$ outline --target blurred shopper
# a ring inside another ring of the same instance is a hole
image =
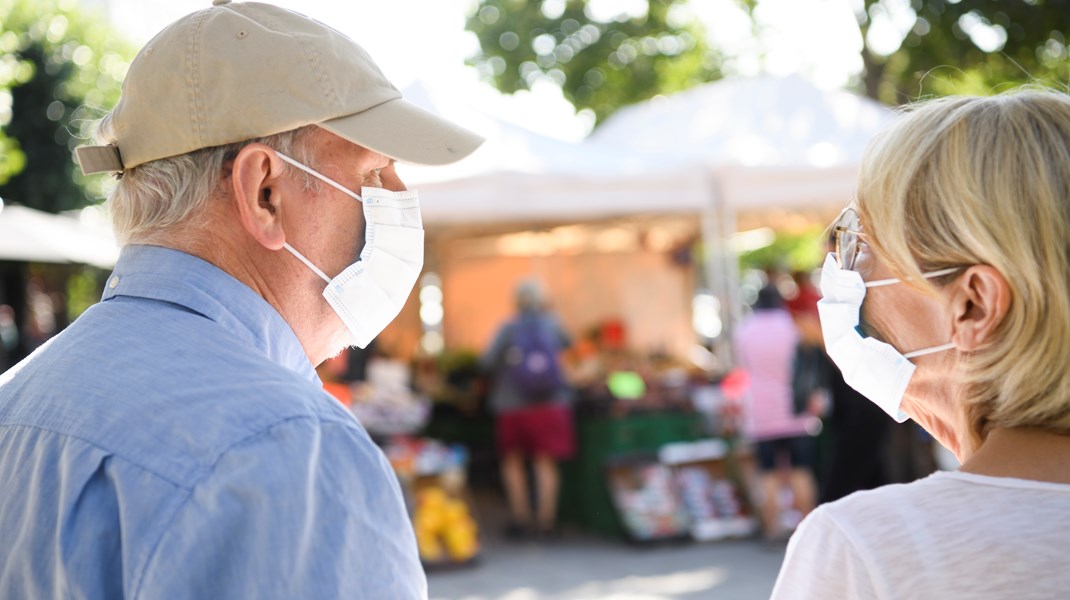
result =
[[[841,373],[825,352],[817,306],[821,294],[809,283],[809,276],[797,272],[793,277],[800,291],[787,306],[800,330],[800,340],[795,359],[793,382],[796,413],[810,410],[822,416],[824,426],[818,440],[827,436],[830,441],[827,458],[814,468],[820,484],[820,502],[833,501],[857,491],[876,488],[889,482],[888,467],[888,452],[892,423],[882,411],[845,383]]]
[[[885,413],[847,384],[834,364],[829,364],[826,369],[831,406],[824,422],[831,431],[833,442],[820,496],[821,503],[833,501],[857,491],[872,489],[889,483],[888,456],[892,422]]]
[[[501,327],[482,359],[484,369],[493,374],[494,380],[490,398],[492,410],[496,413],[496,434],[501,464],[501,473],[509,507],[511,520],[506,529],[507,536],[515,538],[533,534],[555,535],[559,487],[558,462],[571,457],[575,450],[575,436],[568,389],[559,359],[559,353],[570,345],[570,340],[557,321],[548,311],[540,286],[535,281],[523,281],[516,289],[517,316]],[[530,458],[534,470],[536,510],[532,513],[526,463]]]
[[[10,306],[5,304],[0,304],[0,374],[14,363],[13,357],[14,357],[19,344],[19,333],[16,321],[14,309]]]
[[[793,297],[785,301],[785,306],[795,319],[806,316],[813,316],[816,320],[816,305],[821,296],[820,292],[812,282],[810,272],[797,270],[792,272],[791,278],[795,285],[796,292]]]
[[[426,581],[398,483],[385,458],[352,416],[325,393],[313,367],[350,344],[365,345],[399,312],[422,267],[423,239],[417,199],[395,174],[394,159],[432,164],[454,162],[477,147],[480,138],[407,103],[357,44],[317,21],[270,5],[216,0],[210,7],[181,19],[155,37],[130,66],[117,107],[99,123],[99,145],[77,149],[83,172],[113,172],[117,178],[109,203],[122,252],[101,301],[0,380],[0,598],[427,598]]]
[[[761,513],[764,535],[770,539],[778,538],[783,531],[782,522],[781,490],[785,479],[791,492],[795,509],[805,516],[813,508],[815,500],[815,485],[812,471],[814,463],[813,417],[808,414],[796,415],[793,406],[792,388],[793,360],[799,339],[797,328],[776,287],[770,283],[760,290],[752,312],[736,328],[733,341],[738,362],[749,374],[751,383],[744,411],[744,434],[755,443],[760,475]]]
[[[796,414],[813,413],[824,415],[829,407],[828,359],[825,355],[817,309],[817,305],[820,295],[809,282],[809,278],[797,272],[792,276],[796,283],[797,294],[789,301],[785,301],[785,307],[791,315],[799,335],[792,367],[792,383],[793,407]]]
[[[1070,331],[1070,97],[1055,92],[1025,91],[986,98],[951,97],[917,105],[869,145],[860,172],[857,205],[844,211],[834,228],[838,238],[837,250],[826,259],[822,277],[821,319],[827,349],[848,383],[899,422],[912,417],[964,463],[959,471],[936,473],[920,481],[858,493],[815,510],[792,538],[773,596],[780,598],[1065,598],[1070,584],[1064,553],[1070,525],[1070,371],[1065,367]]]

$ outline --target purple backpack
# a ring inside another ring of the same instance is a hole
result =
[[[530,402],[534,403],[549,400],[565,383],[557,357],[559,346],[555,331],[545,325],[539,318],[521,318],[515,322],[511,335],[511,343],[505,352],[506,375],[517,390]]]

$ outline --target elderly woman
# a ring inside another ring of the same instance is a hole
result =
[[[918,105],[871,144],[862,164],[856,206],[845,210],[835,227],[838,250],[825,261],[819,309],[827,350],[850,384],[899,421],[911,417],[958,457],[963,466],[957,472],[940,472],[913,483],[858,493],[813,511],[792,537],[773,598],[1065,598],[1070,586],[1065,552],[1070,526],[1070,97],[1054,92],[1026,91],[989,98],[947,98]]]

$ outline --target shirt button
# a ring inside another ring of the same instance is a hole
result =
[[[110,280],[107,286],[111,289],[115,289],[119,283],[120,278],[117,276],[113,276]]]

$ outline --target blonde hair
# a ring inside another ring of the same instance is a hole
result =
[[[312,157],[304,142],[307,134],[314,126],[305,127],[241,142],[196,150],[185,154],[147,162],[125,171],[108,193],[107,203],[116,237],[120,245],[132,243],[150,243],[177,226],[194,224],[203,213],[202,209],[224,178],[224,162],[234,158],[243,147],[251,143],[262,143],[307,165],[312,165]],[[117,137],[111,120],[107,115],[98,125],[96,144],[117,144]],[[318,182],[302,171],[296,171],[306,189],[314,189]]]
[[[896,274],[921,287],[938,285],[921,278],[922,272],[953,266],[990,265],[1000,272],[1010,286],[1011,304],[991,343],[963,358],[962,373],[966,384],[962,400],[975,443],[980,443],[992,428],[1029,426],[1070,433],[1070,369],[1066,368],[1070,344],[1070,97],[1053,91],[1021,90],[992,97],[949,97],[908,107],[904,118],[868,146],[859,177],[857,205],[871,246]]]

